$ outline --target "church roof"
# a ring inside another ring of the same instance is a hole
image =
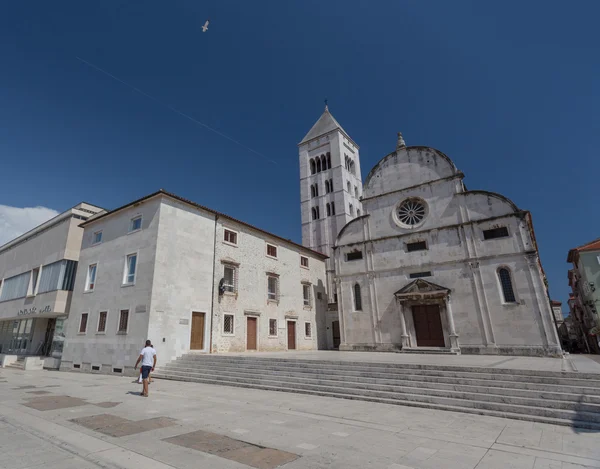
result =
[[[324,112],[313,126],[305,136],[300,143],[301,144],[305,143],[318,137],[326,134],[334,130],[339,129],[343,133],[349,138],[348,134],[331,114],[329,111],[328,106],[326,106]]]

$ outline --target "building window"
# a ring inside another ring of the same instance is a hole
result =
[[[353,289],[354,291],[354,310],[357,311],[362,311],[362,305],[361,288],[359,284],[355,284]]]
[[[304,284],[302,285],[303,293],[303,302],[305,307],[311,307],[311,285],[309,284]]]
[[[275,319],[269,319],[269,336],[277,336],[277,320]]]
[[[316,220],[317,218],[316,209],[313,207],[311,210],[312,220]]]
[[[82,313],[80,320],[79,331],[80,334],[85,334],[87,329],[88,313]]]
[[[108,312],[106,311],[100,311],[99,316],[97,332],[101,332],[101,333],[106,331],[106,325]]]
[[[312,336],[312,324],[309,322],[305,322],[305,337],[307,338],[311,338]]]
[[[308,268],[309,266],[309,261],[308,257],[302,256],[300,256],[300,263],[302,267],[304,267]]]
[[[330,152],[327,152],[327,168],[330,169],[331,169],[332,166],[331,161],[331,157]]]
[[[98,244],[102,242],[102,231],[98,231],[93,233],[93,241],[92,243],[93,245]]]
[[[350,193],[351,193],[351,185],[349,181],[347,181],[347,192]]]
[[[236,267],[229,265],[224,265],[224,278],[223,276],[224,281],[223,286],[224,291],[234,293],[237,291],[237,285],[236,280],[237,276]]]
[[[269,275],[268,278],[268,300],[273,301],[277,301],[278,299],[278,277]]]
[[[10,300],[20,298],[27,296],[28,289],[30,282],[31,274],[31,270],[13,277],[4,280],[1,294],[0,301]]]
[[[277,247],[273,245],[269,244],[267,244],[267,256],[274,258],[277,258]]]
[[[358,193],[358,189],[357,186],[354,186],[354,188],[355,198],[358,199],[359,197]]]
[[[354,213],[354,209],[352,204],[349,204],[349,211],[350,215],[352,215],[353,217]]]
[[[233,335],[234,333],[234,315],[232,314],[224,314],[223,318],[223,334]]]
[[[510,272],[508,268],[499,268],[498,271],[498,275],[502,290],[505,303],[516,303],[516,299],[513,288],[511,276]]]
[[[316,186],[312,185],[310,187],[311,194],[311,198],[314,198],[315,196],[315,187]]]
[[[427,245],[425,241],[420,241],[416,242],[408,243],[406,244],[407,252],[419,251],[422,250],[427,250]]]
[[[71,291],[74,285],[77,263],[77,261],[69,260],[62,260],[43,266],[41,272],[37,289],[38,294],[56,290],[64,290]]]
[[[137,254],[129,254],[126,259],[124,276],[123,281],[123,285],[133,285],[135,282],[136,274],[137,258]]]
[[[317,173],[320,172],[321,172],[321,161],[319,157],[317,157],[316,160],[316,169]]]
[[[332,201],[330,205],[331,207],[331,215],[334,216],[335,214],[335,203],[333,202]]]
[[[126,333],[128,329],[128,324],[129,310],[121,310],[120,313],[118,328],[118,333]]]
[[[140,230],[142,226],[142,216],[140,215],[131,219],[130,222],[129,231],[130,233],[136,231]]]
[[[361,214],[361,213],[360,209],[357,209],[357,216],[358,218]]]
[[[499,238],[508,237],[509,235],[507,227],[499,227],[495,228],[486,230],[483,231],[484,240],[494,239]]]
[[[318,184],[315,184],[314,187],[315,193],[315,197],[318,197],[319,195],[319,191],[318,186],[319,188]]]
[[[31,280],[28,292],[28,296],[34,296],[36,293],[37,284],[39,276],[39,268],[36,268],[31,271]]]
[[[314,159],[311,159],[310,161],[310,165],[311,175],[315,174],[316,172],[316,167]]]
[[[328,202],[326,205],[326,214],[327,216],[331,216],[331,210],[330,205]]]
[[[330,192],[329,184],[329,180],[326,180],[325,183],[325,192],[326,194]]]
[[[417,225],[425,218],[426,212],[426,208],[423,202],[418,199],[410,198],[400,204],[397,210],[397,216],[400,223],[410,227]]]
[[[363,255],[362,251],[355,250],[357,251],[354,251],[346,253],[346,261],[353,261],[363,259]]]
[[[236,245],[237,245],[237,233],[231,230],[225,229],[224,232],[224,241],[231,244]]]
[[[86,282],[85,291],[93,291],[95,286],[96,275],[97,269],[97,264],[93,264],[89,265],[88,270]]]
[[[413,279],[427,277],[433,276],[432,275],[431,271],[425,271],[421,272],[409,273],[409,278]]]

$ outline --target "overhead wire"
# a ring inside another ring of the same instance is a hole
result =
[[[175,113],[193,122],[230,141],[260,157],[273,164],[278,164],[276,161],[255,150],[233,138],[217,130],[168,104],[165,103],[135,86],[121,79],[107,71],[96,65],[76,55],[76,59],[88,66],[100,72],[126,86],[145,97],[153,101]]]

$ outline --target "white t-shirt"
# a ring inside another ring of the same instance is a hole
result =
[[[141,350],[140,355],[143,357],[142,360],[141,366],[148,366],[153,367],[154,363],[153,357],[156,356],[156,352],[154,348],[148,346]]]

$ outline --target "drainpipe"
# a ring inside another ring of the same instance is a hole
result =
[[[211,304],[210,325],[209,352],[212,353],[213,329],[214,300],[215,284],[215,279],[214,272],[215,274],[216,256],[217,227],[218,215],[219,214],[215,214],[214,240],[213,247],[213,259],[212,282]]]

